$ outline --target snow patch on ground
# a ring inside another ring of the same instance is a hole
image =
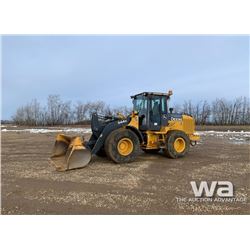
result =
[[[201,135],[210,135],[214,136],[215,135],[219,136],[232,135],[237,135],[248,136],[250,135],[250,131],[242,131],[238,132],[234,131],[227,130],[229,131],[214,131],[210,130],[212,131],[200,131],[196,132],[196,134]]]
[[[52,128],[40,128],[22,129],[18,129],[12,130],[14,129],[7,129],[5,128],[0,131],[5,132],[21,132],[38,133],[61,133],[59,132],[65,133],[69,132],[80,133],[91,133],[91,129],[89,128],[62,128],[58,129]]]
[[[217,137],[221,138],[225,138],[229,140],[231,142],[237,144],[243,144],[247,143],[247,145],[250,141],[250,132],[248,131],[241,131],[239,132],[233,131],[227,130],[229,131],[202,131],[196,132],[196,134],[201,136],[201,139],[204,135],[204,137],[209,136]]]
[[[10,125],[6,126],[8,125],[2,125],[1,123],[1,128],[8,127],[16,128],[18,126],[14,125],[8,126]]]

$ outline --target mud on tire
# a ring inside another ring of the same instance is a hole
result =
[[[172,131],[168,133],[166,137],[166,147],[164,151],[164,154],[168,157],[173,159],[183,157],[188,153],[190,146],[190,141],[188,137],[184,132],[180,131]],[[183,151],[179,152],[176,150],[174,145],[176,140],[178,140],[178,138],[182,138],[179,140],[183,140],[185,142],[184,149]]]
[[[120,128],[110,133],[106,140],[104,145],[105,151],[108,157],[112,160],[117,163],[126,163],[134,161],[137,156],[139,152],[140,147],[140,143],[138,138],[136,134],[132,131],[128,129],[122,128]],[[123,155],[119,152],[118,147],[119,143],[123,140],[127,140],[131,143],[132,141],[133,146],[131,150],[127,155]]]

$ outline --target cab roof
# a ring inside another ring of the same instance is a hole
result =
[[[131,96],[131,98],[136,98],[136,97],[141,95],[146,96],[164,96],[169,97],[168,93],[153,92],[144,92]]]

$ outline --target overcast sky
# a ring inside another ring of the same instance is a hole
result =
[[[113,106],[130,105],[130,95],[144,91],[156,91],[165,92],[169,89],[173,89],[172,103],[181,103],[185,100],[192,100],[196,102],[203,99],[212,100],[216,97],[234,98],[238,96],[249,96],[249,37],[245,36],[132,36],[3,36],[2,44],[2,119],[10,119],[17,107],[25,104],[35,98],[44,104],[49,94],[59,94],[63,100],[82,101],[91,101],[102,100]]]

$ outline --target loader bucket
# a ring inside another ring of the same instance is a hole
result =
[[[91,158],[91,154],[90,150],[85,147],[84,144],[83,139],[80,137],[69,137],[62,135],[58,135],[55,144],[53,151],[53,154],[51,158],[51,162],[56,168],[56,170],[61,171],[65,171],[73,169],[82,168],[84,167],[90,162]]]
[[[58,134],[56,138],[56,140],[52,153],[52,157],[55,157],[65,155],[66,153],[71,140],[71,137],[66,136],[62,134]]]

